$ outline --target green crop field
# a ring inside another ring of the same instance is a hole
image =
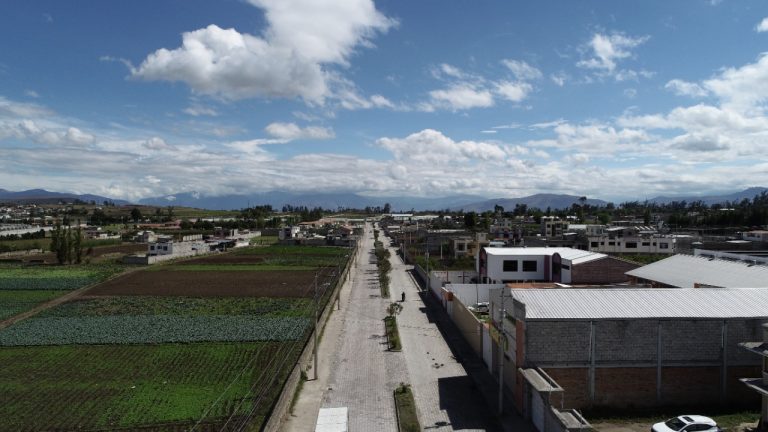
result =
[[[222,425],[232,413],[241,415],[249,410],[254,399],[272,401],[281,388],[270,384],[272,379],[283,380],[284,371],[278,371],[274,358],[295,360],[295,353],[285,344],[270,342],[251,343],[223,343],[116,346],[70,346],[7,348],[0,350],[0,390],[3,402],[0,406],[0,430],[63,430],[129,427],[156,424],[175,425],[192,425],[201,418],[204,425]],[[270,404],[260,404],[255,417],[256,429],[268,413]],[[230,425],[240,420],[236,415]],[[254,383],[257,391],[249,391]]]
[[[0,267],[0,290],[72,290],[101,281],[124,270],[122,267],[114,265],[47,266],[25,267],[5,265]]]
[[[31,309],[39,304],[50,300],[66,293],[60,290],[0,290],[0,320],[2,320]]]
[[[267,256],[286,255],[296,256],[297,255],[314,255],[337,256],[342,256],[348,253],[349,249],[345,248],[328,246],[303,246],[281,245],[273,245],[268,247],[248,247],[235,249],[232,253],[236,255],[263,255]]]

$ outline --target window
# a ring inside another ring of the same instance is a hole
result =
[[[668,243],[659,243],[659,248],[662,249],[668,249]]]
[[[598,242],[591,242],[591,247],[598,247]]]
[[[537,270],[537,261],[529,260],[524,260],[522,266],[522,271],[527,272],[536,272]]]
[[[650,246],[650,242],[642,242],[642,246]]]
[[[516,260],[507,260],[503,261],[503,271],[506,272],[517,272],[518,270],[518,261]]]
[[[570,270],[570,266],[568,265],[563,264],[561,267],[562,267],[562,269],[566,270]]]
[[[637,243],[635,242],[626,242],[626,248],[631,249],[637,248]]]
[[[609,241],[608,244],[610,246],[615,246],[615,241]]]
[[[457,250],[460,251],[464,251],[465,249],[465,244],[461,243],[457,244]]]

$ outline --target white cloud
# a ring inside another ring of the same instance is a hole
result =
[[[519,102],[525,99],[532,90],[532,86],[525,82],[514,82],[502,81],[495,84],[495,92],[505,99],[515,102]]]
[[[768,98],[768,54],[762,54],[755,63],[748,64],[738,68],[727,68],[714,78],[704,81],[703,85],[707,90],[720,99],[723,107],[745,112],[750,112],[754,110],[762,112],[764,108],[764,104]]]
[[[559,73],[550,75],[550,78],[557,86],[562,87],[564,86],[567,79],[568,79],[568,75],[564,73]]]
[[[702,87],[698,84],[685,81],[677,79],[673,79],[665,84],[665,89],[673,91],[676,94],[682,96],[686,96],[698,98],[707,96],[708,93],[707,90]]]
[[[637,90],[633,88],[628,88],[623,91],[624,96],[630,99],[631,99],[635,98],[637,94]]]
[[[274,122],[265,127],[265,131],[271,136],[280,140],[284,140],[288,141],[300,139],[310,139],[317,140],[330,139],[336,137],[332,129],[328,128],[313,126],[302,128],[294,123],[284,123]]]
[[[250,0],[251,4],[264,10],[268,25],[260,37],[213,25],[183,34],[181,47],[170,50],[163,48],[152,53],[137,67],[132,69],[132,77],[149,80],[183,81],[197,93],[233,100],[257,97],[280,98],[299,97],[310,104],[323,104],[325,99],[332,96],[327,68],[333,65],[346,66],[355,49],[360,46],[371,46],[371,38],[397,24],[377,11],[371,0]]]
[[[151,150],[159,150],[163,151],[168,150],[175,150],[175,147],[166,143],[164,139],[157,137],[151,137],[142,144],[144,148]]]
[[[40,97],[39,93],[33,90],[29,90],[29,89],[24,92],[24,93],[26,96],[37,99],[37,98],[41,98]]]
[[[521,61],[509,59],[504,59],[506,60],[502,60],[502,64],[508,68],[514,75],[518,80],[532,80],[541,78],[543,76],[540,70],[530,65],[524,61]]]
[[[95,137],[92,135],[84,132],[77,128],[73,127],[69,127],[63,136],[64,140],[75,145],[86,145],[90,144],[94,141]]]
[[[582,68],[594,70],[598,76],[610,76],[618,81],[637,80],[639,77],[648,78],[652,76],[653,72],[644,70],[636,71],[629,69],[619,69],[618,66],[619,61],[632,57],[632,50],[648,40],[650,36],[634,37],[628,36],[621,33],[604,34],[595,32],[587,46],[590,55],[585,59],[580,60],[576,65]]]
[[[755,30],[755,31],[760,32],[764,32],[768,31],[768,17],[761,19],[761,22],[756,25]]]
[[[392,152],[397,161],[409,161],[443,163],[474,160],[493,161],[503,161],[508,154],[503,148],[496,144],[484,142],[466,141],[455,141],[438,131],[431,129],[426,129],[410,135],[405,138],[380,138],[375,142],[380,146]]]
[[[465,84],[455,84],[445,89],[429,91],[430,100],[429,104],[425,110],[429,112],[429,108],[440,107],[446,108],[454,111],[475,108],[486,108],[494,105],[493,97],[490,91],[464,83]]]
[[[218,116],[218,112],[215,109],[198,104],[193,104],[183,110],[187,114],[195,117],[202,116]]]

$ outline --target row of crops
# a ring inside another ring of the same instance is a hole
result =
[[[65,317],[35,318],[25,320],[0,331],[0,346],[68,345],[73,344],[125,344],[245,341],[288,341],[300,338],[311,323],[309,318],[297,317],[223,316],[183,316],[161,315],[127,316],[114,315],[108,316]]]
[[[62,294],[62,291],[54,290],[0,290],[0,320],[4,320],[22,312],[29,310],[42,303],[57,297]]]
[[[41,266],[37,267],[7,266],[0,267],[0,290],[74,290],[103,280],[124,270],[122,267],[114,265],[100,265],[96,266],[58,267]]]

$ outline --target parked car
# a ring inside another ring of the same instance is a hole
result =
[[[469,309],[474,312],[479,313],[485,314],[489,313],[489,303],[487,302],[481,302],[470,306]]]
[[[655,423],[652,427],[652,432],[720,432],[721,430],[713,419],[699,415],[684,415],[672,418],[664,422]]]

